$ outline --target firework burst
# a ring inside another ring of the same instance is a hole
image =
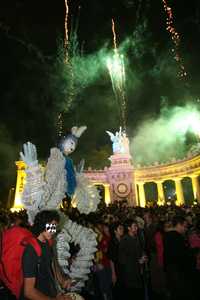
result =
[[[112,25],[113,41],[114,53],[112,57],[108,57],[106,62],[107,66],[110,76],[112,84],[113,91],[118,105],[120,117],[120,122],[125,130],[126,126],[126,106],[125,85],[125,72],[124,61],[124,57],[123,55],[119,53],[117,46],[117,42],[114,19],[112,19]]]
[[[176,30],[174,25],[173,14],[172,8],[168,5],[167,0],[162,0],[164,8],[165,11],[167,16],[166,21],[166,30],[170,33],[172,41],[174,45],[174,46],[172,49],[172,51],[174,58],[179,65],[179,69],[178,76],[181,78],[186,78],[187,74],[187,73],[184,66],[182,57],[181,57],[179,49],[180,43],[180,36],[178,32]]]

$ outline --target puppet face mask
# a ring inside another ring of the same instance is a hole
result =
[[[56,233],[56,224],[51,224],[47,223],[46,226],[46,231],[50,233]]]
[[[65,140],[63,144],[63,152],[66,156],[67,155],[71,153],[74,152],[74,151],[76,147],[76,142],[71,138],[69,138]]]

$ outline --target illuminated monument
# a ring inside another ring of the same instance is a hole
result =
[[[85,171],[86,176],[95,184],[99,185],[103,185],[105,190],[105,202],[107,203],[117,201],[123,199],[127,199],[130,205],[137,205],[135,191],[134,170],[131,156],[129,150],[129,141],[125,133],[121,131],[121,127],[120,130],[114,134],[108,131],[107,132],[109,135],[112,142],[113,154],[109,159],[111,163],[110,167],[107,167],[102,170],[95,170],[89,169]]]
[[[185,179],[189,179],[193,195],[193,199],[200,203],[200,187],[199,183],[200,171],[200,155],[191,155],[182,160],[174,160],[166,164],[162,164],[156,163],[152,166],[137,167],[133,166],[132,158],[129,151],[129,141],[125,133],[121,129],[114,134],[108,131],[107,132],[109,135],[112,142],[113,154],[109,159],[111,163],[109,167],[105,167],[104,170],[94,170],[90,168],[84,171],[85,175],[96,185],[101,185],[104,189],[104,199],[107,205],[111,202],[127,199],[129,204],[133,206],[139,205],[143,207],[147,204],[145,189],[145,185],[148,183],[153,183],[157,191],[157,198],[156,202],[160,205],[165,204],[169,199],[166,195],[164,187],[166,182],[169,181],[173,183],[174,187],[174,194],[177,206],[185,203],[184,194],[183,183]],[[14,208],[22,208],[20,199],[23,191],[25,180],[25,173],[24,171],[25,165],[23,161],[16,162],[17,168],[17,178]]]

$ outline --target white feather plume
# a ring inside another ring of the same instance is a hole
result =
[[[72,222],[69,218],[64,225],[64,229],[58,234],[57,239],[57,253],[58,261],[63,271],[68,274],[72,278],[78,278],[80,279],[76,285],[71,288],[71,291],[79,291],[83,287],[85,282],[88,278],[88,274],[90,273],[90,268],[93,263],[94,254],[96,251],[96,247],[97,243],[96,238],[96,234],[92,230],[77,224],[76,222]],[[75,259],[69,268],[68,264],[67,259],[63,259],[68,257],[69,249],[69,242],[73,242],[81,247]],[[63,258],[63,253],[66,255]]]
[[[49,207],[47,208],[52,209],[54,209],[58,207],[65,195],[67,185],[66,178],[66,171],[64,167],[65,163],[65,159],[63,155],[59,149],[57,148],[52,148],[50,152],[50,156],[47,163],[45,171],[45,178],[44,195],[43,208]]]
[[[77,173],[76,175],[76,179],[77,185],[72,203],[76,206],[80,213],[83,213],[88,214],[91,212],[96,211],[98,205],[100,201],[100,197],[99,193],[97,189],[88,179],[83,173]]]
[[[44,177],[42,168],[40,167],[38,163],[34,166],[28,166],[26,170],[25,168],[26,177],[24,189],[21,200],[28,213],[29,221],[32,224],[34,220],[35,215],[39,212],[39,208],[42,204],[43,202],[44,190],[44,185],[45,185],[44,181]]]
[[[83,126],[79,127],[75,126],[73,128],[72,126],[71,132],[75,137],[79,138],[87,128],[87,126]]]

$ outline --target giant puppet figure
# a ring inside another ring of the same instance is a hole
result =
[[[22,198],[23,203],[28,212],[30,221],[31,223],[37,212],[44,208],[54,208],[58,207],[62,200],[66,195],[69,197],[73,197],[73,202],[81,213],[88,213],[92,211],[95,211],[100,200],[99,194],[97,190],[82,173],[82,170],[76,171],[73,165],[73,162],[69,156],[76,148],[79,138],[86,129],[85,125],[80,127],[72,127],[71,133],[62,139],[59,145],[59,148],[52,148],[50,151],[50,155],[46,167],[42,168],[39,164],[37,158],[37,151],[35,145],[29,142],[23,145],[23,152],[20,152],[21,159],[26,163],[27,167],[25,171],[26,173],[26,183]]]
[[[76,206],[80,213],[87,214],[96,210],[100,199],[98,191],[84,175],[81,170],[75,170],[73,163],[69,156],[76,148],[78,140],[82,133],[86,130],[86,126],[80,127],[73,127],[70,134],[61,140],[58,148],[52,148],[50,151],[50,156],[45,168],[40,166],[37,159],[37,151],[35,145],[29,142],[23,145],[23,152],[20,152],[21,159],[26,163],[26,181],[22,197],[22,201],[28,213],[30,223],[32,223],[37,212],[44,209],[54,209],[58,208],[62,200],[66,196],[71,197],[73,202]],[[97,249],[96,234],[90,229],[73,222],[68,217],[63,216],[63,224],[61,231],[57,237],[57,253],[58,261],[64,272],[68,274],[72,279],[79,278],[78,283],[72,287],[72,291],[79,291],[84,285],[85,280],[87,280],[94,255]],[[80,248],[76,258],[69,267],[68,261],[70,254],[70,248],[69,243],[79,244]]]

